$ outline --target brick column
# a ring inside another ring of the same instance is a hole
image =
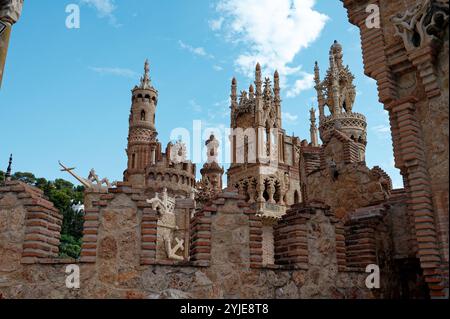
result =
[[[430,290],[431,296],[436,297],[445,296],[441,282],[441,260],[439,249],[432,198],[432,192],[429,173],[426,167],[426,160],[420,123],[418,123],[415,113],[415,106],[416,98],[410,97],[398,101],[389,105],[391,112],[391,121],[395,123],[395,131],[393,131],[396,162],[396,166],[401,169],[408,186],[406,190],[408,194],[408,209],[414,217],[416,238],[417,239],[418,249],[417,255],[421,262],[421,266],[424,270],[425,279],[429,286]]]
[[[346,271],[347,269],[347,262],[346,258],[347,254],[345,242],[345,228],[343,224],[340,220],[336,220],[335,226],[336,248],[336,255],[337,259],[338,271]]]
[[[211,212],[215,211],[215,209],[210,207],[205,207],[202,212],[197,212],[194,216],[191,221],[190,236],[190,260],[193,264],[197,264],[207,266],[211,259]]]
[[[263,223],[261,217],[257,216],[254,211],[249,208],[247,203],[242,205],[246,207],[245,212],[248,216],[249,220],[249,234],[250,264],[250,268],[261,268],[263,261],[263,229],[262,231]]]
[[[142,265],[154,264],[156,258],[157,236],[157,225],[158,221],[157,212],[149,208],[144,208],[141,225],[141,257],[140,261]]]
[[[309,219],[312,212],[312,209],[301,204],[293,206],[293,208],[286,213],[274,228],[275,250],[275,264],[282,265],[302,269],[308,269],[308,251],[307,228],[306,224]]]
[[[370,207],[359,209],[353,213],[349,214],[347,221],[345,223],[345,235],[346,257],[346,265],[350,271],[364,271],[369,264],[378,264],[377,254],[376,229],[382,217],[381,213],[377,211],[373,211]]]
[[[80,261],[88,263],[92,263],[96,261],[97,251],[97,242],[99,222],[99,207],[93,208],[85,208],[84,222],[83,227],[83,234],[81,251],[80,256]]]

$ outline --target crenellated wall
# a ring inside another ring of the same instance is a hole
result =
[[[327,207],[316,204],[294,207],[284,220],[274,227],[281,230],[289,219],[300,217],[305,227],[302,233],[290,233],[291,239],[301,238],[303,253],[307,254],[307,267],[303,267],[299,261],[293,260],[287,265],[275,257],[275,265],[262,265],[262,221],[245,201],[244,197],[233,191],[225,191],[193,215],[190,221],[189,260],[156,259],[159,211],[153,209],[142,194],[142,189],[133,189],[125,183],[119,183],[118,187],[109,190],[108,194],[86,193],[86,210],[82,256],[80,260],[53,258],[38,258],[32,261],[22,259],[22,253],[26,247],[24,235],[27,231],[26,219],[29,190],[24,187],[13,191],[9,188],[1,188],[0,203],[1,222],[0,236],[0,298],[374,298],[374,292],[365,287],[366,272],[360,271],[348,271],[342,263],[343,241],[342,227],[335,226],[337,221]],[[80,289],[72,290],[65,287],[65,269],[68,264],[80,265]],[[175,212],[192,212],[192,205],[185,200],[178,203]],[[283,246],[277,238],[274,246],[279,247]],[[289,246],[288,250],[298,251],[294,246]],[[54,211],[46,211],[49,218]],[[42,193],[37,201],[43,202]]]

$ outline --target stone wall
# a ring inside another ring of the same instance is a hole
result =
[[[145,217],[153,214],[136,191],[120,183],[118,188],[107,194],[86,194],[88,210],[85,226],[85,237],[94,236],[89,229],[96,229],[96,241],[93,237],[89,247],[84,239],[83,254],[81,260],[49,258],[28,263],[21,262],[24,240],[26,213],[26,191],[19,192],[16,196],[11,196],[9,190],[3,194],[1,201],[2,226],[1,230],[0,297],[5,298],[374,298],[373,292],[365,287],[366,272],[348,271],[338,266],[337,247],[336,241],[342,241],[340,237],[335,235],[333,223],[323,209],[307,208],[311,213],[305,228],[306,244],[304,248],[308,255],[308,268],[277,265],[262,266],[262,249],[260,243],[262,232],[262,222],[236,192],[225,192],[198,212],[194,220],[209,216],[200,223],[209,227],[195,230],[191,233],[191,245],[199,239],[209,241],[210,255],[207,263],[195,258],[191,248],[191,261],[174,261],[167,263],[152,259],[148,252],[152,247],[145,248],[145,238],[154,234],[144,234],[142,223],[156,224],[154,219]],[[80,265],[80,289],[71,290],[65,287],[66,267],[68,263]]]
[[[343,218],[347,214],[359,208],[386,201],[389,197],[389,189],[384,187],[379,174],[367,168],[364,162],[360,162],[351,164],[339,165],[336,167],[337,176],[328,169],[318,170],[313,172],[307,176],[307,180],[306,187],[309,201],[315,201],[314,200],[323,202],[330,206],[338,218]]]
[[[421,1],[411,0],[399,1],[377,0],[341,0],[348,11],[349,21],[360,28],[365,73],[377,81],[380,102],[389,113],[394,150],[395,164],[404,177],[406,191],[408,195],[408,209],[414,220],[417,253],[432,297],[448,297],[449,235],[449,212],[448,193],[449,178],[448,169],[449,165],[448,104],[449,93],[448,70],[448,1]],[[375,5],[380,11],[380,27],[369,27],[366,23],[370,17],[369,5]],[[412,23],[413,29],[398,28],[402,21],[404,25]],[[427,19],[422,19],[423,15],[428,15]]]

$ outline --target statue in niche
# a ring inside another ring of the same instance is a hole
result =
[[[175,199],[168,196],[167,189],[164,189],[161,199],[159,193],[156,193],[154,198],[150,199],[147,199],[147,203],[152,204],[152,209],[158,211],[158,240],[164,248],[165,253],[168,259],[177,260],[181,261],[185,259],[183,255],[179,255],[179,253],[184,251],[184,240],[174,236],[174,231],[179,229],[176,222],[176,217],[174,213],[175,205]],[[173,245],[173,241],[175,241],[176,245]]]

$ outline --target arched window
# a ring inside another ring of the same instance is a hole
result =
[[[133,168],[135,168],[135,164],[136,154],[133,153],[132,155],[132,159],[131,168],[135,169]]]
[[[144,110],[142,110],[141,113],[140,119],[141,121],[145,121],[146,117],[146,114]]]
[[[294,194],[294,204],[298,204],[300,200],[299,192],[296,190]]]

